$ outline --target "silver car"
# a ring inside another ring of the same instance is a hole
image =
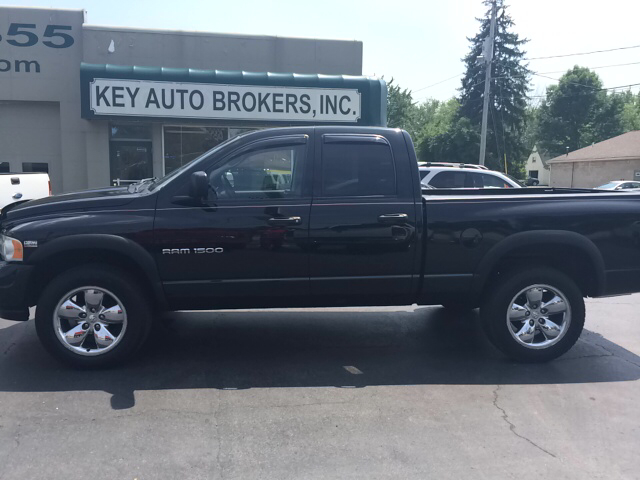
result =
[[[618,181],[612,181],[596,188],[600,190],[623,191],[640,191],[640,182],[634,181],[627,181],[622,180]]]

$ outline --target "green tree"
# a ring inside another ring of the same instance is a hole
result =
[[[406,130],[414,139],[417,132],[417,128],[416,123],[418,119],[418,108],[413,100],[411,91],[407,89],[403,89],[399,85],[395,84],[393,78],[387,83],[387,126],[391,128],[400,128]]]
[[[421,105],[422,109],[430,113],[418,136],[417,144],[418,158],[422,161],[433,161],[461,163],[477,163],[479,143],[479,129],[474,126],[468,118],[460,116],[460,105],[457,99],[453,98],[446,102],[440,102],[436,100],[430,100]]]
[[[624,96],[614,94],[608,95],[598,75],[585,67],[575,66],[561,77],[558,84],[548,87],[545,99],[539,108],[537,135],[540,146],[552,154],[559,155],[568,151],[572,151],[623,133],[622,123],[624,104]]]
[[[625,132],[637,130],[640,130],[640,91],[635,95],[629,91],[622,94],[624,103],[621,120],[623,129]]]
[[[521,49],[529,40],[520,38],[513,30],[515,24],[508,12],[508,7],[503,0],[497,0],[496,36],[494,46],[490,92],[486,163],[490,168],[503,169],[503,154],[507,156],[510,173],[521,169],[528,153],[523,141],[530,71],[524,60],[525,51]],[[489,7],[485,16],[476,20],[480,21],[480,31],[473,37],[468,39],[471,44],[469,52],[463,60],[466,66],[466,70],[460,91],[461,115],[469,119],[472,125],[479,128],[481,124],[484,92],[485,66],[476,60],[482,55],[484,41],[489,35],[491,11],[491,1],[485,0],[484,4]]]

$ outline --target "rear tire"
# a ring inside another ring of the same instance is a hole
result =
[[[585,307],[582,292],[573,280],[562,272],[546,267],[540,267],[521,271],[516,271],[505,274],[492,289],[482,304],[480,313],[483,327],[490,341],[501,351],[515,360],[525,362],[545,362],[556,358],[567,352],[577,341],[584,327],[585,315]]]
[[[36,330],[40,340],[48,352],[57,359],[74,367],[89,368],[111,367],[127,360],[142,346],[151,328],[152,314],[148,297],[136,282],[123,271],[102,264],[93,264],[71,269],[55,277],[43,291],[38,302],[35,317]]]

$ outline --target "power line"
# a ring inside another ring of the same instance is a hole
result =
[[[640,47],[640,45],[635,45],[637,46],[622,47],[614,49],[580,53],[576,53],[563,55],[543,57],[526,58],[525,60],[534,60],[550,58],[556,58],[572,56],[585,55],[595,53],[599,53],[611,51],[635,48]],[[413,91],[411,92],[414,93],[431,88],[464,75],[464,72],[445,79]],[[629,63],[616,64],[592,67],[586,66],[586,68],[593,69],[597,69],[636,65],[640,64],[640,62],[633,62]],[[568,70],[559,70],[557,71],[542,72],[539,74],[558,73],[562,73]]]
[[[601,91],[614,90],[622,88],[626,88],[640,85],[640,83],[636,83],[632,84],[624,85],[613,87],[601,88],[594,91]],[[548,96],[546,95],[539,95],[535,96],[530,96],[527,98],[545,98]],[[573,95],[562,95],[563,97],[567,97],[580,96],[584,94],[575,94]]]
[[[636,65],[640,64],[640,62],[633,62],[629,63],[615,64],[609,65],[590,67],[584,67],[592,70],[597,69],[616,67],[619,67],[632,65]],[[566,73],[568,69],[564,69],[564,70],[553,71],[543,72],[539,72],[539,74],[547,74],[562,73]]]
[[[538,57],[526,58],[523,60],[536,60],[556,58],[561,58],[565,57],[586,55],[598,53],[602,53],[621,50],[640,48],[640,45],[634,45],[632,46],[620,47],[609,49],[599,50],[587,52],[574,53],[558,55],[546,56]]]
[[[600,88],[589,85],[582,84],[577,82],[569,81],[571,80],[565,80],[566,83],[569,83],[575,85],[581,86],[583,87],[592,89],[596,91],[600,90]],[[532,75],[549,79],[560,82],[560,79],[532,72],[531,71]]]
[[[448,78],[430,85],[423,87],[412,92],[413,93],[417,92],[436,86],[445,82],[459,77],[463,75],[465,73],[461,73]]]

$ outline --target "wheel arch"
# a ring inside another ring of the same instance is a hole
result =
[[[31,276],[29,300],[29,305],[35,305],[42,291],[53,277],[80,264],[93,263],[101,263],[119,268],[134,276],[151,297],[155,300],[161,309],[166,309],[167,305],[156,264],[150,253],[134,241],[120,236],[105,234],[82,234],[62,237],[43,244],[29,257],[29,263],[34,265],[34,271]]]
[[[575,232],[551,230],[540,230],[529,232],[520,232],[509,237],[495,245],[485,256],[480,263],[474,275],[472,287],[474,294],[479,295],[491,284],[493,279],[502,272],[520,265],[536,262],[540,265],[546,265],[562,271],[575,280],[585,296],[599,296],[605,291],[605,265],[601,253],[594,243],[584,236]]]

